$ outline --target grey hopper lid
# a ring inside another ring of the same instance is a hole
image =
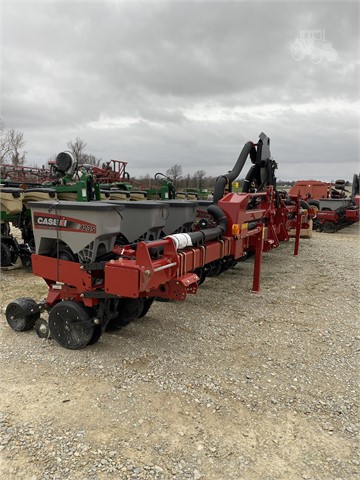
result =
[[[113,205],[107,202],[85,202],[65,201],[61,201],[57,202],[44,200],[46,201],[33,202],[29,202],[30,208],[40,208],[56,210],[73,210],[90,211],[94,211],[98,212],[102,211],[123,210],[125,207],[121,205]]]

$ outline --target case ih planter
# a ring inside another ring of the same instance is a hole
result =
[[[117,205],[124,209],[121,214],[122,218],[122,223],[121,228],[118,232],[118,243],[125,244],[141,240],[149,241],[159,239],[164,228],[169,214],[169,208],[166,203],[151,201],[136,201],[134,202],[110,200],[105,203],[112,205]]]
[[[78,259],[81,263],[94,262],[98,256],[108,252],[114,247],[117,235],[121,229],[122,218],[121,213],[125,207],[121,205],[114,205],[97,202],[73,202],[59,201],[53,202],[43,201],[28,203],[31,209],[36,251],[37,255],[54,256],[73,261]]]
[[[40,303],[28,298],[17,299],[7,306],[6,317],[10,326],[17,331],[30,329],[35,325],[39,337],[52,337],[65,348],[77,349],[96,343],[106,330],[117,329],[135,319],[146,315],[155,297],[166,299],[185,300],[187,294],[195,294],[200,283],[210,271],[219,273],[233,266],[250,252],[255,254],[253,281],[253,292],[259,292],[262,252],[278,246],[280,242],[289,240],[289,228],[296,228],[294,255],[298,254],[300,231],[309,221],[308,212],[302,210],[299,197],[289,197],[274,190],[273,162],[270,158],[269,140],[263,133],[257,145],[249,142],[245,145],[233,170],[219,179],[214,192],[214,203],[208,207],[207,212],[213,219],[214,226],[187,233],[177,233],[164,238],[124,245],[115,245],[116,239],[123,229],[122,217],[132,210],[122,205],[102,202],[82,204],[80,209],[72,202],[39,208],[39,203],[31,204],[35,227],[36,254],[32,255],[33,273],[46,281],[49,289],[46,299]],[[229,193],[224,196],[224,188],[241,170],[249,154],[255,167],[250,175],[264,179],[265,190],[259,193]],[[178,224],[189,226],[190,218],[185,215]],[[50,253],[49,241],[56,244],[55,252]],[[145,213],[140,211],[138,223],[144,219]],[[48,314],[48,320],[39,316],[45,310]],[[60,254],[59,241],[64,248]]]

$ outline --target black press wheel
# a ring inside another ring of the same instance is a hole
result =
[[[25,331],[29,330],[33,328],[37,319],[40,317],[40,313],[38,305],[33,299],[29,298],[19,298],[8,304],[5,315],[6,315],[6,319],[11,328],[16,331]]]
[[[1,244],[0,263],[1,267],[11,266],[11,252],[8,246],[2,241]]]
[[[56,304],[51,310],[49,314],[49,325],[51,337],[56,340],[59,344],[65,348],[74,350],[82,348],[89,344],[92,341],[95,329],[95,326],[92,321],[89,313],[85,307],[81,304],[71,300],[66,300]]]
[[[128,324],[142,313],[144,301],[142,298],[123,298],[119,301],[118,310],[118,316],[110,320],[106,327],[106,331],[114,331],[120,329]]]

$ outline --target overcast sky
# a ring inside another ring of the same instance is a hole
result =
[[[87,144],[87,151],[105,160],[116,159],[127,161],[129,174],[136,176],[164,171],[176,163],[183,165],[184,175],[202,169],[211,175],[220,175],[232,168],[244,143],[249,140],[255,141],[263,130],[271,139],[271,151],[279,166],[278,179],[350,179],[359,168],[359,2],[338,1],[312,2],[280,1],[184,2],[162,1],[124,2],[2,1],[1,28],[1,117],[6,127],[24,131],[28,163],[42,165],[53,155],[65,149],[68,141],[80,136]],[[311,30],[320,30],[331,45],[322,43],[316,50],[311,40],[300,42],[301,35],[311,39]]]

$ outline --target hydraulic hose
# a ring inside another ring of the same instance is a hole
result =
[[[259,137],[258,151],[255,147],[254,143],[250,141],[245,144],[241,152],[233,169],[228,174],[222,175],[217,179],[214,190],[213,199],[213,204],[209,205],[207,210],[209,214],[213,216],[217,222],[217,226],[211,228],[189,233],[169,235],[168,238],[172,238],[177,249],[181,249],[190,246],[202,244],[207,241],[215,240],[222,236],[227,229],[227,219],[225,213],[217,206],[218,202],[224,195],[226,185],[229,184],[237,178],[242,170],[249,155],[253,164],[247,176],[245,183],[249,185],[246,191],[248,190],[252,180],[257,173],[262,179],[262,183],[266,180],[266,176],[267,168],[264,173],[260,171],[262,156],[264,154],[266,160],[270,157],[269,138],[262,132]],[[265,152],[263,152],[264,142],[266,146]]]
[[[247,158],[250,153],[252,159],[255,158],[256,152],[253,142],[248,141],[244,146],[232,171],[227,174],[222,175],[218,178],[216,182],[213,196],[213,200],[214,204],[217,204],[219,200],[223,197],[226,185],[229,181],[229,183],[235,180],[239,175],[241,171],[245,164]]]
[[[259,169],[258,165],[252,165],[249,170],[244,180],[244,182],[242,190],[243,193],[247,193],[249,192],[252,181],[253,181],[257,174]]]
[[[181,249],[190,246],[195,246],[203,243],[209,241],[217,239],[226,231],[227,227],[227,220],[226,216],[222,210],[216,205],[213,204],[208,207],[208,213],[212,215],[218,222],[218,226],[211,228],[189,233],[169,235],[167,238],[171,238],[174,242],[177,249]]]
[[[244,193],[250,193],[252,181],[256,183],[256,191],[260,192],[265,190],[267,186],[272,185],[276,190],[276,182],[275,171],[277,167],[277,163],[272,159],[269,146],[270,144],[270,139],[263,133],[261,132],[256,155],[255,160],[251,159],[253,164],[250,168],[245,178],[242,191]]]

